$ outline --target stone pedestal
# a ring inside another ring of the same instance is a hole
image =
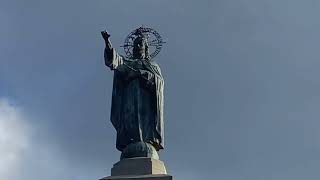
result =
[[[111,170],[111,176],[100,179],[102,180],[172,180],[172,176],[168,175],[167,174],[165,167],[162,161],[156,159],[140,157],[141,158],[134,158],[124,159],[116,163]]]
[[[100,179],[102,180],[172,180],[172,176],[166,175],[132,175],[130,176],[111,176]]]

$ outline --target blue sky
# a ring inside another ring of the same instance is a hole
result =
[[[160,153],[160,158],[164,161],[168,171],[176,179],[191,180],[195,179],[298,180],[304,179],[315,180],[319,179],[320,155],[319,129],[320,105],[319,58],[320,2],[311,0],[202,0],[198,1],[184,0],[148,0],[131,1],[99,0],[95,1],[1,0],[0,5],[0,152],[0,179],[74,179],[78,180],[97,179],[110,174],[110,167],[119,160],[120,153],[115,149],[115,131],[109,121],[112,84],[112,72],[104,66],[103,57],[104,44],[100,34],[100,30],[108,29],[113,45],[122,54],[121,46],[126,36],[134,29],[143,24],[158,31],[167,42],[156,59],[161,67],[165,80],[165,127],[166,149]]]

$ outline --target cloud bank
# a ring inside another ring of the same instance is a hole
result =
[[[24,153],[30,148],[30,140],[29,138],[30,134],[30,130],[27,125],[23,123],[23,118],[20,109],[9,103],[8,99],[2,98],[0,100],[0,160],[1,158],[0,165],[0,179],[10,179],[16,174],[11,171],[15,171],[21,167],[18,166],[22,163],[21,159]]]
[[[36,137],[40,135],[32,125],[28,124],[27,117],[24,113],[22,108],[12,103],[6,98],[0,98],[0,179],[48,179],[65,178],[72,177],[68,176],[66,172],[73,172],[72,169],[63,159],[59,152],[59,148],[54,146],[49,143],[39,142],[35,141]]]

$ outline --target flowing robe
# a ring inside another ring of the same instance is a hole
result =
[[[118,54],[113,48],[112,52],[109,56],[105,50],[105,63],[114,72],[111,114],[111,121],[117,132],[116,148],[122,152],[128,144],[141,141],[152,144],[157,149],[155,150],[163,149],[164,145],[164,134],[163,111],[163,95],[164,81],[159,66],[153,61],[136,59],[138,60],[132,60],[126,59]]]

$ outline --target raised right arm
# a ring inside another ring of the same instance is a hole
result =
[[[105,41],[105,48],[104,53],[105,65],[109,67],[110,67],[111,70],[117,70],[121,72],[125,72],[126,70],[123,64],[124,63],[123,60],[122,56],[119,55],[112,47],[112,45],[109,38],[110,36],[107,31],[102,31],[101,34],[103,38]]]
[[[105,42],[105,49],[104,53],[105,65],[110,67],[111,63],[112,65],[112,60],[114,59],[114,55],[112,45],[109,38],[110,36],[107,31],[101,31],[101,34]]]
[[[128,78],[132,78],[136,77],[140,75],[140,71],[135,70],[134,67],[130,66],[133,65],[129,62],[126,62],[126,61],[122,56],[118,54],[114,48],[113,49],[109,39],[110,35],[105,31],[102,31],[101,33],[105,41],[105,48],[104,53],[105,65],[109,67],[111,70],[115,70],[126,76]]]

